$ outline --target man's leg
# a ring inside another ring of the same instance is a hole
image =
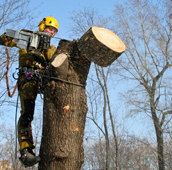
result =
[[[21,107],[21,115],[18,122],[18,137],[20,148],[21,157],[19,159],[23,162],[26,167],[28,166],[32,166],[38,162],[40,161],[40,157],[35,155],[32,150],[33,149],[36,147],[33,144],[32,131],[31,127],[31,123],[33,119],[34,114],[35,102],[37,94],[37,84],[36,80],[31,80],[27,82],[20,88],[20,85],[19,88],[21,89],[19,93],[20,97]]]
[[[36,148],[35,147],[33,144],[33,139],[32,135],[31,122],[33,119],[35,104],[35,100],[33,99],[24,99],[21,97],[20,99],[22,111],[21,109],[21,115],[18,122],[18,138],[20,147],[20,151],[21,150],[28,147],[32,149]]]

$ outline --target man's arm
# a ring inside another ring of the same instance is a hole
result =
[[[5,45],[5,43],[2,39],[0,35],[0,45]]]
[[[13,38],[6,36],[5,33],[1,35],[0,38],[0,45],[5,45],[5,38],[7,41],[7,46],[10,47],[17,47]]]

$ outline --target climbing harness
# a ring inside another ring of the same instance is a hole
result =
[[[23,80],[22,86],[28,82],[32,80],[38,81],[37,82],[37,93],[39,94],[43,94],[43,83],[42,76],[39,75],[40,72],[44,73],[43,72],[43,70],[36,68],[37,69],[25,67],[21,67],[17,69],[19,69],[19,75],[21,74],[25,74],[25,77],[26,75],[24,82]],[[21,90],[22,88],[20,84],[19,87],[21,87]]]

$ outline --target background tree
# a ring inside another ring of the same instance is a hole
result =
[[[14,119],[11,116],[8,111],[8,109],[11,111],[16,106],[16,100],[15,95],[12,99],[8,96],[6,88],[7,90],[7,88],[5,80],[5,74],[6,70],[7,58],[6,52],[4,46],[0,46],[0,115],[1,119],[0,124],[0,131],[3,138],[1,142],[1,156],[0,161],[8,160],[11,166],[15,167],[15,148],[16,150],[15,140],[16,136],[14,135],[15,133],[15,128],[10,125],[10,129],[5,127],[9,125],[4,125],[3,123],[4,119],[3,118],[3,114],[5,114],[7,118],[8,116],[8,121],[13,120],[13,126],[15,123]],[[0,36],[4,33],[6,29],[13,29],[20,30],[24,28],[33,30],[35,28],[34,21],[36,18],[36,14],[34,17],[34,11],[37,7],[30,9],[29,6],[30,0],[1,0],[0,7]],[[18,68],[18,49],[12,48],[8,48],[10,55],[10,65],[9,78],[10,90],[12,91],[16,83],[12,77],[12,73],[14,73],[15,69]],[[17,161],[17,169],[23,169],[23,168],[19,163],[18,159]],[[15,115],[15,111],[12,115],[12,116]],[[17,95],[18,93],[14,94]],[[35,167],[31,168],[34,169]]]
[[[145,170],[149,169],[151,170],[158,169],[158,165],[156,159],[157,154],[156,153],[156,146],[146,139],[144,138],[140,138],[133,135],[128,135],[130,134],[124,133],[119,137],[118,135],[119,149],[119,169],[126,169],[124,170],[131,169],[141,169]],[[106,143],[105,139],[101,138],[97,139],[92,145],[87,144],[87,146],[85,150],[85,161],[83,165],[82,170],[91,169],[98,169],[96,170],[102,169],[106,169],[106,162],[105,164],[106,157],[105,152],[106,154]],[[116,162],[115,158],[116,154],[115,143],[113,136],[110,139],[110,165],[109,169],[112,170],[116,169]]]
[[[114,25],[114,32],[120,35],[124,41],[127,47],[127,49],[125,53],[125,57],[118,59],[119,69],[123,70],[121,75],[125,80],[133,82],[134,88],[130,89],[124,93],[121,93],[131,107],[130,108],[130,113],[133,114],[144,113],[151,119],[155,129],[157,144],[158,165],[160,170],[165,170],[164,147],[164,131],[170,122],[172,117],[171,118],[172,110],[170,93],[171,87],[171,68],[172,64],[171,51],[171,35],[172,31],[171,14],[171,9],[172,5],[170,1],[163,0],[157,5],[152,2],[148,2],[144,0],[132,0],[124,4],[116,6],[114,12],[114,20],[116,25]]]
[[[18,158],[16,161],[15,156],[15,139],[16,137],[14,131],[14,127],[10,126],[6,127],[5,125],[1,126],[3,127],[0,134],[1,134],[0,137],[0,162],[7,161],[12,169],[17,170],[23,170],[24,168],[23,163],[22,165]],[[33,141],[35,142],[36,149],[35,149],[37,156],[39,153],[39,151],[40,139],[37,137],[42,135],[40,133],[40,129],[41,125],[39,121],[43,118],[37,117],[37,121],[34,121],[33,124],[34,129],[36,133],[35,134],[34,138],[38,140]],[[37,165],[35,165],[35,166],[27,168],[29,170],[38,170]],[[17,152],[17,156],[19,157],[20,156],[19,152]]]
[[[18,29],[20,30],[27,27],[27,29],[31,28],[32,26],[32,30],[34,28],[34,24],[33,20],[34,16],[33,17],[34,13],[33,11],[37,8],[32,9],[28,8],[30,1],[31,0],[1,0],[0,9],[0,36],[4,33],[6,29]],[[3,46],[0,46],[0,106],[9,104],[10,105],[8,106],[15,105],[14,101],[10,99],[11,100],[8,100],[6,90],[5,75],[6,69],[7,57],[5,49]],[[9,48],[10,56],[10,68],[9,75],[13,75],[12,74],[18,66],[18,49],[13,48]],[[9,76],[10,89],[13,90],[13,86],[15,86],[16,80],[14,83],[12,76]],[[1,110],[1,115],[3,112],[3,110]],[[30,23],[33,22],[32,24]]]
[[[95,115],[96,115],[96,110],[94,114],[93,108],[95,108],[95,106],[94,106],[90,103],[92,107],[91,115],[90,119],[95,123],[98,128],[103,134],[106,140],[106,169],[110,169],[110,152],[109,135],[108,120],[110,117],[110,123],[115,143],[116,153],[115,160],[116,158],[116,165],[115,169],[119,170],[119,165],[118,144],[117,137],[116,135],[114,123],[114,119],[111,107],[108,89],[108,82],[111,76],[110,71],[111,73],[111,65],[106,68],[100,67],[96,65],[95,66],[95,76],[89,81],[89,85],[90,83],[92,84],[91,89],[93,89],[93,81],[97,83],[98,86],[93,91],[97,93],[93,95],[95,96],[98,97],[100,93],[102,94],[103,102],[103,108],[99,105],[101,112],[103,113],[102,116],[104,128],[99,128],[101,127]],[[73,11],[71,14],[71,18],[72,24],[70,30],[74,36],[81,35],[88,28],[94,25],[100,27],[107,27],[110,20],[107,16],[107,18],[103,17],[98,13],[96,9],[88,7],[89,8],[85,8],[78,11]],[[89,101],[91,102],[95,99],[93,99],[92,100],[93,94],[89,94],[89,96],[91,96]],[[99,90],[95,90],[98,88]]]

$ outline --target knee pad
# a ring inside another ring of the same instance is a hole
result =
[[[21,134],[21,136],[19,138],[20,143],[22,141],[26,141],[27,140],[31,142],[33,145],[33,139],[32,132],[31,123],[28,123],[28,126],[25,128],[23,128],[17,132]]]

